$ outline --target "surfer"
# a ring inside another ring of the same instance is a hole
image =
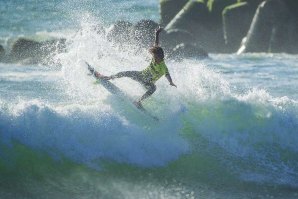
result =
[[[162,30],[163,30],[160,26],[159,28],[155,30],[155,39],[153,47],[150,48],[149,51],[152,56],[152,60],[149,66],[143,70],[141,71],[126,71],[120,72],[114,75],[108,76],[103,76],[98,73],[94,76],[99,77],[107,80],[111,80],[116,78],[127,77],[139,82],[141,84],[147,89],[146,93],[138,100],[135,103],[137,107],[142,107],[142,101],[150,96],[156,91],[156,87],[155,82],[160,79],[164,74],[172,87],[173,86],[177,87],[173,82],[167,67],[164,60],[164,53],[163,49],[159,46],[159,35]]]

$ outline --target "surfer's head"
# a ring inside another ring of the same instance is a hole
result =
[[[163,60],[164,58],[164,52],[162,48],[158,46],[155,46],[149,49],[150,54],[151,53],[155,60]]]

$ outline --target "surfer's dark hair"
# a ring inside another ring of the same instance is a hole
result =
[[[162,59],[164,59],[164,52],[162,48],[158,46],[155,46],[151,48],[150,47],[149,52],[157,56]]]

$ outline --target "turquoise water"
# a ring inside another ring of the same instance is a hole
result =
[[[106,74],[111,74],[124,70],[140,70],[147,66],[149,54],[144,50],[137,55],[132,53],[131,46],[125,52],[93,31],[94,25],[103,24],[106,28],[115,20],[124,18],[133,21],[144,17],[158,20],[158,1],[54,1],[48,2],[26,1],[1,1],[1,22],[6,25],[0,29],[1,44],[9,50],[9,43],[17,37],[24,35],[29,37],[38,38],[58,35],[68,39],[67,52],[56,55],[53,62],[46,65],[31,65],[19,63],[0,63],[0,198],[273,198],[297,198],[298,178],[298,131],[298,97],[297,93],[298,75],[298,56],[283,54],[210,55],[210,59],[202,60],[189,59],[181,62],[166,61],[177,88],[170,87],[164,77],[157,83],[158,91],[143,105],[151,112],[161,118],[161,122],[156,123],[111,94],[98,84],[94,84],[94,79],[88,75],[81,60],[86,60],[98,70]],[[129,79],[121,79],[112,81],[132,98],[138,98],[144,91],[141,86]]]

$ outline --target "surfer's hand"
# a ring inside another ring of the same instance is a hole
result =
[[[159,26],[155,31],[157,35],[158,34],[163,30],[163,28]]]
[[[93,75],[94,71],[94,68],[90,67],[90,65],[88,65],[88,69]]]
[[[170,82],[170,85],[176,87],[177,89],[177,86],[172,82]]]

